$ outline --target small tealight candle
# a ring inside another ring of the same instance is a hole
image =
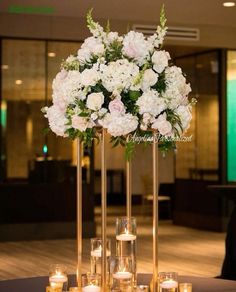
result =
[[[192,284],[190,283],[180,283],[179,286],[179,292],[192,292]]]
[[[124,233],[121,234],[117,235],[116,234],[116,239],[120,241],[132,241],[136,240],[136,235],[132,234],[128,232]]]
[[[132,278],[132,273],[128,272],[115,272],[117,273],[113,274],[113,278],[116,279],[120,280],[124,280]]]
[[[88,285],[82,288],[82,291],[85,292],[100,292],[101,291],[100,287],[96,285],[91,284],[89,285]]]
[[[102,255],[102,248],[100,245],[99,247],[91,251],[91,256],[96,257],[101,257]],[[111,254],[110,250],[107,250],[106,252],[108,258]]]
[[[174,280],[170,279],[168,280],[166,280],[160,283],[160,288],[165,289],[169,289],[178,288],[178,282]]]
[[[57,273],[49,277],[50,286],[53,287],[58,288],[62,288],[64,283],[67,282],[67,276],[64,275],[59,272],[55,272]]]

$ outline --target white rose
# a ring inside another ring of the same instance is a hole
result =
[[[153,69],[158,73],[160,73],[164,71],[164,70],[168,65],[168,61],[170,58],[170,56],[168,52],[164,51],[155,51],[153,55],[152,54]]]
[[[161,135],[171,135],[172,127],[171,123],[170,122],[166,120],[166,113],[161,114],[156,120],[155,119],[152,125],[153,130],[154,129],[157,129]]]
[[[97,71],[93,69],[85,69],[81,74],[81,80],[80,80],[82,85],[85,86],[95,86],[99,79],[99,75]]]
[[[78,129],[79,131],[83,132],[88,128],[89,128],[93,127],[94,123],[90,121],[86,118],[77,116],[78,115],[74,115],[72,118],[72,126],[74,129]]]
[[[89,109],[93,110],[97,110],[101,109],[101,107],[104,102],[104,97],[103,93],[99,92],[100,93],[92,93],[88,95],[86,104]]]
[[[145,70],[142,80],[142,90],[144,91],[148,89],[152,86],[155,85],[158,79],[158,74],[156,73],[151,69],[146,69],[148,70]]]

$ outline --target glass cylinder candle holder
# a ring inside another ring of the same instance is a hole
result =
[[[67,270],[66,266],[59,264],[55,264],[50,266],[49,277],[49,282],[51,287],[54,288],[58,288],[62,290],[63,291],[67,291],[68,279],[66,270]]]
[[[159,282],[158,280],[159,290],[157,291],[162,292],[178,292],[178,274],[175,272],[160,272],[158,275]]]
[[[132,272],[133,276],[132,281],[133,281],[133,285],[135,288],[137,282],[136,267],[136,241],[137,235],[136,218],[132,217],[121,217],[116,219],[116,256],[124,257],[128,257],[131,259],[132,263]]]
[[[192,292],[192,283],[179,283],[179,292]]]
[[[138,285],[136,288],[135,292],[149,292],[150,290],[148,285]]]
[[[62,292],[62,288],[57,288],[49,286],[46,287],[46,292]]]
[[[133,274],[132,259],[129,257],[112,257],[110,261],[110,265],[111,285],[111,291],[113,292],[117,291],[122,292],[132,292],[133,290]]]
[[[82,275],[82,292],[101,292],[101,275],[99,274],[94,274],[88,273],[84,275]]]
[[[102,249],[102,239],[100,238],[92,238],[91,241],[90,264],[90,268],[91,274],[101,274],[101,269],[102,263],[101,265]],[[107,272],[108,274],[107,279],[109,279],[109,261],[111,254],[111,240],[109,239],[107,239],[106,251],[107,259]]]
[[[80,292],[79,287],[70,287],[69,290],[69,292]]]

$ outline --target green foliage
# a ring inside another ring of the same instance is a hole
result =
[[[122,42],[115,40],[115,41],[111,43],[109,47],[107,49],[105,54],[105,58],[107,61],[108,62],[114,62],[120,59],[122,59]]]
[[[182,123],[179,116],[175,113],[174,112],[173,110],[169,109],[167,109],[166,112],[167,116],[167,120],[171,123],[176,133],[180,138],[181,134],[180,132],[179,134],[179,129],[174,125],[178,125],[181,130],[181,132],[183,132]]]
[[[125,146],[126,142],[126,140],[124,136],[120,136],[116,137],[111,136],[110,142],[111,142],[113,148],[118,146],[119,145],[123,147]]]
[[[125,147],[125,158],[128,162],[129,161],[131,160],[135,150],[135,147],[136,143],[134,141],[130,140],[131,141],[127,141]]]
[[[77,138],[78,138],[83,142],[86,147],[91,147],[92,145],[94,140],[99,140],[98,136],[96,132],[96,129],[92,128],[87,128],[85,132],[82,132],[78,130],[73,128],[68,128],[70,129],[67,129],[66,133],[70,139],[74,140]]]
[[[121,99],[125,106],[128,113],[134,114],[136,115],[138,111],[138,107],[136,106],[136,102],[139,97],[141,96],[141,92],[139,91],[130,91],[128,92],[122,92],[121,95],[122,98]]]
[[[167,21],[165,14],[165,7],[163,3],[160,13],[160,25],[162,29],[164,29]]]
[[[160,94],[164,92],[165,92],[166,88],[165,77],[165,72],[161,72],[163,73],[159,74],[158,80],[156,84],[153,86],[151,87],[154,89]]]
[[[65,69],[67,71],[75,70],[79,70],[80,68],[80,64],[78,60],[75,60],[71,62],[68,62],[65,60],[64,59],[61,65],[61,69]]]
[[[92,17],[92,13],[93,9],[92,7],[88,12],[86,17],[87,21],[87,24],[88,28],[92,30],[96,29],[96,21],[95,23]]]
[[[109,18],[107,21],[105,30],[107,34],[110,32],[110,23]]]

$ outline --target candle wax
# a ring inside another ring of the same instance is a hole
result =
[[[167,289],[176,288],[178,287],[178,282],[174,280],[170,280],[172,279],[164,281],[161,283],[160,282],[160,287],[163,288]]]
[[[118,235],[116,237],[117,240],[124,241],[132,241],[136,240],[136,235],[134,235],[129,233],[126,233]]]
[[[91,284],[92,285],[88,285],[82,288],[82,291],[85,292],[100,292],[101,291],[99,286]]]
[[[120,280],[129,279],[132,277],[132,273],[128,272],[118,272],[114,274],[113,273],[113,278]]]
[[[96,257],[101,257],[102,255],[102,248],[100,247],[98,248],[97,248],[91,251],[91,256]],[[108,258],[111,254],[110,250],[107,250],[106,252]]]
[[[52,275],[49,279],[49,282],[60,283],[68,282],[67,281],[67,276],[60,274],[54,274],[56,275]]]

